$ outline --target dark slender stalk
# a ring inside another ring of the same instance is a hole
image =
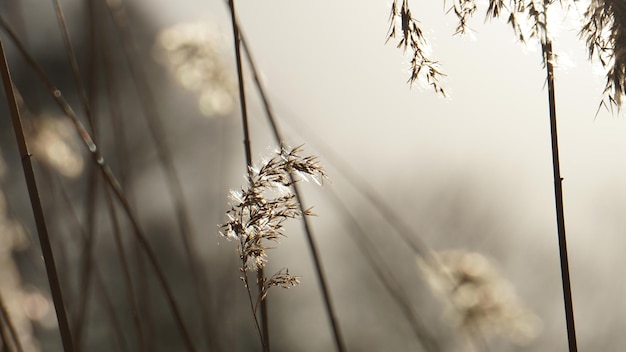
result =
[[[342,215],[341,217],[353,231],[347,231],[352,238],[355,244],[360,250],[375,276],[381,283],[386,292],[391,296],[410,325],[418,341],[426,352],[437,352],[441,351],[441,346],[428,327],[419,317],[419,313],[411,306],[412,299],[396,278],[394,271],[386,264],[382,255],[375,244],[369,237],[358,219],[352,213],[340,196],[335,193],[333,189],[327,190],[334,205]]]
[[[142,334],[144,337],[146,351],[155,351],[158,344],[158,339],[156,329],[156,323],[154,318],[153,305],[154,300],[153,295],[153,291],[151,288],[151,281],[148,272],[148,266],[146,256],[139,241],[134,240],[132,249],[136,267],[135,273],[137,278],[137,297],[141,298],[138,303],[139,315],[139,319],[142,323]]]
[[[152,248],[143,231],[136,216],[117,179],[101,154],[100,150],[87,130],[77,117],[74,111],[61,92],[49,79],[41,67],[25,49],[20,40],[0,16],[0,25],[9,35],[22,55],[27,64],[34,70],[40,80],[44,84],[59,107],[72,122],[78,134],[90,155],[94,163],[100,170],[106,182],[114,193],[131,223],[135,238],[143,249],[157,277],[184,343],[188,351],[196,351],[188,330],[185,325],[183,317],[177,304],[170,286],[156,254]],[[29,154],[23,154],[23,160],[30,160]],[[58,279],[55,272],[55,280],[58,286]],[[13,87],[9,83],[9,88]]]
[[[6,325],[11,338],[12,343],[15,347],[15,352],[23,352],[24,350],[22,346],[16,329],[8,312],[4,303],[2,296],[0,296],[0,314],[2,317],[2,319]],[[5,338],[5,343],[8,350],[9,343]]]
[[[39,180],[41,180],[41,188],[49,191],[44,200],[43,205],[45,214],[47,214],[47,226],[54,234],[54,229],[59,229],[60,210],[66,211],[66,207],[60,206],[56,203],[57,191],[59,188],[61,196],[66,196],[65,189],[52,182],[57,180],[58,174],[51,170],[51,167],[41,162],[39,166],[41,173]],[[63,273],[69,273],[61,278],[61,284],[64,291],[64,299],[68,302],[77,302],[80,293],[72,285],[70,274],[73,268],[69,263],[68,256],[69,249],[67,245],[62,245],[71,238],[62,235],[75,233],[73,232],[80,227],[80,225],[73,227],[69,227],[70,231],[57,231],[55,235],[58,245],[54,248],[55,252],[55,262],[57,267],[57,271]],[[18,99],[18,106],[23,115],[28,116],[28,109],[25,104],[17,87],[14,87],[16,95]],[[70,307],[67,307],[68,312],[71,312]],[[73,338],[76,333],[72,330]],[[44,275],[46,274],[40,271],[40,274]],[[79,220],[74,223],[79,224]],[[77,243],[82,243],[82,241],[77,241]],[[57,184],[61,185],[60,180]],[[78,350],[75,344],[75,349]]]
[[[93,168],[89,168],[87,178],[86,207],[86,224],[87,228],[81,252],[82,260],[80,279],[80,288],[78,310],[73,319],[73,327],[76,350],[82,350],[83,332],[87,326],[86,318],[87,320],[88,303],[90,295],[92,275],[93,271],[94,249],[97,232],[95,228],[96,209],[98,177],[97,169]]]
[[[240,106],[241,111],[243,132],[244,138],[243,142],[245,150],[246,162],[248,167],[252,167],[252,158],[250,138],[247,110],[247,106],[245,96],[245,88],[242,68],[241,47],[241,38],[237,21],[234,0],[228,0],[230,9],[232,26],[233,28],[234,45],[236,58],[236,63],[238,78],[238,86]]]
[[[331,326],[336,347],[339,352],[342,352],[346,350],[336,314],[327,284],[328,280],[323,269],[319,251],[310,226],[305,210],[301,193],[294,180],[294,174],[290,173],[293,191],[300,209],[303,215],[302,218],[303,229],[307,239],[316,271],[325,306]],[[249,47],[245,38],[240,32],[239,26],[234,15],[234,10],[232,0],[228,0],[229,9],[233,18],[233,25],[238,34],[238,36],[246,54],[247,60],[252,72],[254,81],[260,96],[276,142],[282,147],[284,146],[284,141],[281,133],[278,127],[275,117],[254,61]]]
[[[330,322],[337,351],[342,352],[347,351],[341,334],[339,325],[327,282],[328,282],[323,267],[317,244],[313,236],[312,228],[309,222],[307,215],[303,211],[302,222],[303,226],[314,263],[323,298]],[[294,175],[290,173],[290,177],[292,180],[292,186],[301,210],[306,209],[297,183],[293,181]]]
[[[113,226],[113,232],[122,267],[124,279],[126,283],[126,293],[131,309],[131,314],[136,333],[137,347],[140,352],[154,349],[148,345],[154,341],[143,333],[142,325],[149,332],[153,331],[150,325],[152,321],[147,313],[142,320],[140,303],[149,306],[149,294],[140,294],[140,290],[148,290],[147,284],[143,281],[147,278],[144,274],[143,255],[138,245],[135,246],[139,280],[137,284],[137,294],[133,288],[130,266],[126,258],[121,231],[110,192],[105,191],[107,201]],[[101,43],[102,49],[100,53],[104,75],[104,83],[115,139],[115,153],[119,168],[119,178],[121,186],[125,186],[128,175],[130,162],[127,154],[126,130],[123,124],[124,120],[119,99],[119,93],[115,87],[119,87],[113,67],[110,38],[106,29],[101,28]],[[139,304],[135,303],[135,297],[142,297]],[[128,195],[128,187],[125,188]]]
[[[0,55],[1,53],[0,72],[2,77],[5,94],[9,108],[21,158],[24,173],[30,197],[31,204],[34,215],[47,274],[59,326],[62,341],[65,352],[73,352],[74,348],[61,288],[48,232],[38,190],[32,163],[31,155],[28,150],[23,130],[17,103],[2,41],[0,37]]]
[[[250,305],[253,316],[254,324],[255,322],[255,327],[259,336],[262,346],[264,352],[268,352],[269,350],[268,346],[266,346],[266,341],[263,335],[263,332],[260,324],[257,315],[249,284],[249,280],[247,274],[245,270],[245,265],[246,265],[244,261],[242,261],[241,266],[242,276],[249,300]]]
[[[553,169],[556,211],[561,272],[567,329],[569,352],[577,352],[577,345],[575,327],[571,285],[566,237],[564,214],[562,182],[563,178],[561,177],[560,170],[557,129],[555,92],[554,79],[554,69],[553,62],[554,56],[551,42],[546,32],[545,37],[545,43],[543,46],[547,76],[551,137]]]
[[[97,288],[95,293],[98,295],[100,305],[104,308],[108,315],[115,339],[118,343],[118,351],[127,351],[121,326],[117,318],[112,304],[111,299],[103,280],[102,275],[95,262],[92,271]],[[81,225],[74,207],[67,191],[62,186],[62,184],[57,175],[53,173],[46,165],[42,165],[42,170],[45,176],[43,178],[47,183],[47,187],[51,188],[60,188],[60,193],[63,203],[61,207],[70,214],[69,218],[73,220],[74,224],[79,231],[80,237],[76,237],[70,238],[68,243],[72,243],[78,245],[86,241],[87,234],[87,230]]]
[[[87,95],[87,92],[82,81],[78,64],[71,40],[70,35],[61,5],[59,0],[52,0],[54,6],[58,24],[62,35],[62,38],[67,56],[68,62],[70,66],[75,85],[82,104],[90,124],[92,125],[93,121],[90,106]]]
[[[0,344],[2,349],[0,350],[3,352],[14,352],[11,347],[13,347],[11,343],[12,339],[9,335],[10,333],[9,328],[5,325],[3,320],[0,320]]]
[[[206,340],[207,348],[214,349],[217,337],[214,331],[205,301],[207,293],[202,289],[205,279],[200,272],[200,261],[195,250],[196,246],[193,236],[193,231],[180,178],[176,169],[173,156],[168,147],[167,137],[160,113],[146,73],[139,61],[139,50],[135,42],[129,25],[130,21],[124,5],[122,1],[114,2],[110,0],[104,0],[111,14],[122,43],[123,50],[137,94],[147,122],[148,130],[150,136],[154,142],[154,146],[165,175],[170,195],[173,201],[174,209],[184,250],[189,267],[189,271],[193,281],[194,291],[199,309],[200,318],[203,329],[203,335]]]
[[[159,282],[162,288],[169,306],[173,314],[187,350],[192,351],[196,350],[189,332],[184,323],[184,319],[176,302],[173,293],[158,259],[158,257],[150,245],[133,212],[130,205],[117,181],[110,170],[100,157],[97,161],[102,168],[105,179],[109,184],[116,197],[121,204],[131,223],[136,238],[146,254],[149,261],[153,268]]]
[[[244,139],[243,141],[244,145],[246,161],[246,168],[249,176],[251,176],[252,168],[252,157],[247,109],[242,65],[241,50],[241,38],[237,21],[234,0],[228,0],[229,9],[230,9],[234,43],[238,81],[238,87]],[[267,304],[267,299],[262,299],[260,304],[263,335],[262,342],[266,352],[270,352],[269,323]],[[265,278],[264,269],[262,268],[257,270],[257,281],[260,296]],[[242,267],[245,268],[245,262]],[[246,275],[244,268],[244,276]],[[251,288],[247,287],[248,291]]]
[[[140,352],[146,351],[144,344],[144,340],[141,325],[141,320],[139,316],[139,309],[135,300],[135,296],[130,270],[130,266],[127,261],[123,243],[119,221],[117,217],[112,197],[109,190],[105,189],[104,191],[111,220],[113,234],[116,247],[119,258],[126,290],[125,291],[130,309],[131,318],[135,329],[137,344],[137,350]]]
[[[300,124],[297,126],[291,126],[301,131],[306,131],[306,138],[312,140],[319,151],[329,162],[334,167],[343,175],[345,179],[350,180],[349,184],[369,202],[374,208],[387,222],[404,243],[417,255],[428,262],[435,265],[433,256],[429,247],[419,235],[414,231],[406,220],[399,215],[383,196],[376,192],[376,188],[372,186],[362,174],[349,166],[350,163],[333,150],[332,146],[324,142],[324,139],[319,136],[314,134],[313,130],[305,124]]]
[[[88,174],[86,202],[87,206],[86,217],[87,230],[83,250],[81,251],[82,257],[82,264],[80,280],[80,298],[78,307],[78,311],[74,319],[73,329],[74,333],[75,345],[78,350],[82,349],[81,345],[86,325],[88,308],[88,303],[90,295],[95,241],[96,237],[95,226],[95,221],[96,217],[95,206],[98,194],[97,191],[98,179],[97,170],[94,168],[89,168]],[[96,141],[96,128],[90,102],[87,95],[87,91],[83,82],[68,28],[65,18],[64,13],[59,0],[52,0],[59,28],[62,38],[68,63],[69,63],[77,92],[86,115],[90,129]],[[90,44],[95,50],[93,35],[93,31],[89,30],[89,34],[91,37]],[[90,64],[91,72],[91,83],[94,83],[93,75],[94,67]],[[90,24],[95,25],[94,16],[90,16]],[[92,64],[95,62],[95,55],[90,55]]]
[[[113,334],[116,344],[117,351],[122,352],[128,351],[121,326],[116,315],[115,309],[111,300],[108,290],[101,273],[96,267],[93,271],[96,288],[96,293],[100,299],[101,304],[103,308],[107,313],[109,319],[109,323],[113,331]]]

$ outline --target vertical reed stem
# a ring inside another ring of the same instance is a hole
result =
[[[41,248],[57,318],[63,346],[65,352],[74,352],[73,342],[64,303],[60,284],[56,268],[52,249],[37,186],[31,156],[28,150],[21,122],[19,111],[2,41],[0,37],[0,74],[2,79],[7,102],[9,109],[21,159],[26,182],[34,215]]]
[[[245,150],[247,170],[249,176],[252,170],[252,158],[248,118],[247,111],[242,65],[241,50],[241,39],[237,22],[234,0],[228,0],[230,10],[232,23],[238,80],[239,96],[244,138],[243,142]],[[267,305],[267,298],[261,300],[260,304],[261,316],[262,340],[263,347],[266,352],[270,352],[269,323]],[[263,267],[257,270],[257,283],[260,295],[265,278]],[[245,262],[243,275],[245,276]],[[250,286],[246,288],[250,291]]]
[[[0,295],[0,317],[1,324],[5,324],[7,332],[6,333],[10,336],[5,336],[4,327],[0,327],[3,330],[4,348],[9,351],[24,352],[17,330],[14,324],[4,303],[2,296]],[[15,348],[9,348],[9,346],[13,346]]]
[[[550,118],[552,150],[553,172],[554,182],[557,224],[561,272],[568,339],[569,352],[577,352],[577,346],[574,319],[572,295],[569,267],[564,216],[562,182],[563,178],[561,178],[558,145],[555,97],[553,56],[552,43],[546,32],[545,35],[545,43],[543,48],[546,65]]]
[[[303,229],[308,242],[321,290],[323,300],[331,325],[337,351],[342,352],[346,351],[345,344],[340,329],[337,317],[327,284],[328,281],[324,271],[316,242],[313,236],[312,230],[305,213],[306,208],[303,204],[301,193],[294,180],[294,176],[291,172],[289,175],[292,182],[292,187],[301,211],[303,214],[302,219]],[[253,78],[262,102],[276,142],[280,144],[281,148],[284,146],[284,141],[281,133],[279,129],[267,95],[263,86],[257,69],[251,53],[244,36],[239,34],[240,41],[245,51],[248,63],[252,72]],[[230,10],[234,13],[234,8],[230,6]],[[228,0],[229,7],[232,1]]]

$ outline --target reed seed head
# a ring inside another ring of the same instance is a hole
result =
[[[607,69],[604,93],[605,97],[601,105],[607,107],[621,109],[626,89],[626,3],[622,0],[591,0],[584,17],[583,26],[580,32],[580,37],[586,41],[588,51],[590,59],[598,59],[603,67]]]
[[[195,92],[198,96],[198,105],[201,112],[206,116],[227,115],[233,111],[235,100],[235,86],[233,77],[222,61],[222,50],[220,45],[222,41],[217,30],[205,23],[183,23],[164,29],[158,34],[156,49],[158,56],[170,70],[180,85],[190,91]]]
[[[300,179],[311,179],[321,184],[326,175],[315,156],[300,156],[301,147],[291,149],[282,147],[271,159],[265,161],[258,167],[251,167],[247,176],[248,186],[240,189],[231,191],[231,208],[227,213],[228,221],[221,225],[221,235],[231,240],[239,240],[238,250],[243,271],[257,271],[265,267],[268,260],[267,250],[272,248],[267,243],[278,244],[279,240],[285,236],[283,224],[288,219],[299,218],[304,215],[311,215],[309,210],[302,210],[290,188],[292,184]],[[269,286],[293,286],[299,282],[297,277],[289,275],[289,271],[285,269],[280,271],[265,282]]]
[[[433,254],[440,267],[436,268],[418,258],[418,265],[424,274],[430,287],[442,296],[447,297],[450,304],[447,313],[448,318],[462,331],[471,337],[477,331],[487,334],[505,336],[515,343],[523,344],[531,340],[538,334],[539,324],[538,318],[524,306],[516,294],[512,284],[499,274],[492,262],[480,254],[466,251],[444,251]]]
[[[430,58],[430,46],[425,37],[418,21],[413,18],[408,4],[408,0],[403,0],[400,6],[398,0],[394,0],[392,4],[389,20],[390,24],[387,36],[387,42],[393,38],[398,38],[397,48],[403,48],[405,52],[409,50],[411,59],[410,60],[411,72],[408,81],[411,85],[416,82],[420,82],[431,87],[437,93],[445,97],[446,93],[441,83],[441,81],[445,75],[440,70],[440,66],[438,62]]]

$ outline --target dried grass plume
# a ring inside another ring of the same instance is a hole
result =
[[[288,219],[294,219],[311,214],[310,208],[302,212],[295,196],[291,191],[292,179],[290,175],[294,174],[305,180],[313,180],[320,185],[327,176],[315,156],[300,156],[301,148],[297,147],[292,149],[283,148],[277,152],[275,156],[264,162],[257,168],[250,168],[247,178],[249,182],[247,187],[231,191],[231,208],[227,213],[228,221],[221,225],[221,235],[231,240],[238,241],[238,252],[240,257],[242,273],[264,269],[268,261],[267,251],[277,245],[282,237],[285,237],[283,224]],[[260,299],[265,297],[269,288],[275,286],[287,288],[299,284],[299,278],[290,274],[288,269],[282,269],[269,278],[264,278],[263,289]]]
[[[539,332],[540,324],[539,319],[522,304],[511,283],[499,274],[493,263],[481,254],[470,252],[453,250],[434,253],[433,254],[440,267],[435,268],[421,259],[417,260],[418,266],[425,276],[430,287],[441,297],[447,297],[449,306],[446,314],[450,321],[471,340],[479,336],[500,335],[509,339],[516,344],[524,344],[535,338]]]

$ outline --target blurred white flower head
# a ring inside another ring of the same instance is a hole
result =
[[[227,115],[233,111],[235,100],[235,84],[231,73],[222,62],[223,51],[221,47],[223,42],[218,30],[206,23],[198,22],[196,23],[181,23],[162,30],[157,36],[156,47],[157,58],[168,67],[179,84],[184,88],[197,94],[199,111],[206,116]]]
[[[439,265],[436,269],[418,258],[418,266],[423,273],[430,287],[441,297],[448,297],[447,317],[472,340],[478,332],[486,337],[490,335],[500,335],[507,338],[517,344],[526,344],[538,335],[540,328],[540,322],[538,317],[527,309],[516,294],[512,284],[498,273],[495,267],[486,257],[477,253],[461,251],[442,251],[433,254]]]
[[[43,116],[35,119],[35,131],[32,143],[32,148],[35,156],[65,177],[74,178],[78,177],[82,172],[84,168],[84,161],[82,156],[79,142],[75,135],[74,129],[71,122],[66,119],[63,119]]]

